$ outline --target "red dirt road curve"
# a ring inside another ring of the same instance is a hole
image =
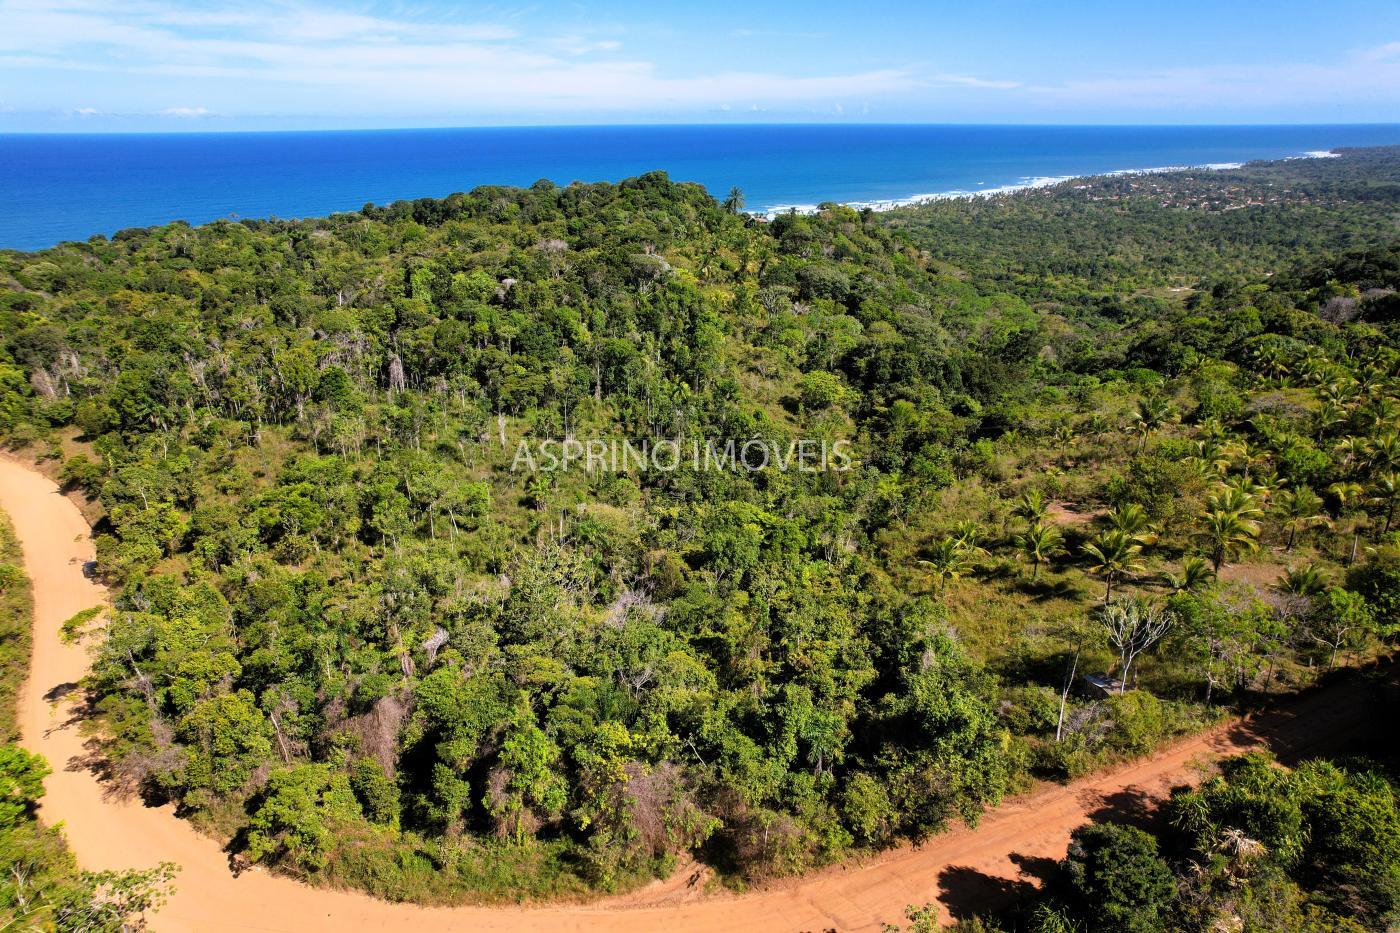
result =
[[[1174,785],[1194,781],[1213,759],[1268,745],[1291,754],[1333,747],[1365,727],[1366,691],[1357,677],[1252,720],[1233,722],[1171,746],[1155,756],[1063,786],[1044,786],[988,812],[976,829],[959,828],[918,847],[908,847],[745,894],[705,894],[693,883],[694,868],[625,896],[590,903],[527,907],[426,908],[382,902],[357,893],[317,888],[255,869],[234,877],[219,843],[196,832],[169,807],[149,808],[138,802],[108,799],[100,782],[78,762],[86,753],[76,725],[74,685],[88,669],[85,649],[60,642],[60,623],[107,598],[105,589],[83,577],[83,563],[94,558],[88,527],[78,509],[46,477],[13,460],[0,458],[0,504],[14,523],[34,588],[35,624],[31,672],[20,698],[23,745],[46,756],[54,768],[39,815],[47,824],[61,823],[80,864],[87,869],[146,868],[166,860],[180,864],[176,893],[152,921],[159,931],[283,931],[299,933],[347,933],[351,931],[489,931],[725,933],[732,931],[871,931],[902,919],[907,905],[938,901],[942,920],[991,904],[1028,882],[1023,867],[1064,856],[1070,832],[1092,815],[1148,808]]]

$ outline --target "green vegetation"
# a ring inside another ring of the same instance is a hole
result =
[[[31,647],[32,598],[30,584],[22,566],[22,554],[7,516],[0,512],[0,741],[12,742],[19,737],[16,696],[28,666]]]
[[[1091,933],[1240,930],[1245,931],[1335,931],[1343,933],[1390,929],[1400,907],[1400,808],[1394,772],[1369,759],[1342,763],[1314,759],[1288,771],[1261,753],[1225,760],[1220,773],[1195,790],[1178,789],[1153,832],[1114,823],[1087,824],[1074,831],[1067,857],[1046,874],[1043,886],[1000,917],[962,919],[955,928],[966,932]],[[911,910],[909,932],[935,929],[931,910]]]
[[[1078,189],[878,215],[833,206],[763,224],[657,173],[615,185],[487,189],[308,221],[177,224],[0,258],[0,433],[61,465],[64,481],[99,501],[98,564],[119,594],[97,644],[90,681],[118,781],[132,792],[170,801],[246,855],[308,878],[417,901],[541,897],[631,886],[692,852],[733,884],[793,872],[967,821],[1033,776],[1066,778],[1210,723],[1225,709],[1312,681],[1322,669],[1369,656],[1395,631],[1400,600],[1395,511],[1397,352],[1392,317],[1400,267],[1393,226],[1400,155],[1383,151],[1306,165],[1318,192],[1228,212],[1273,233],[1228,261],[1190,206],[1142,206],[1138,236],[1186,257],[1076,270],[1073,284],[1003,269],[1062,208],[1106,238],[1139,214],[1136,200],[1085,200]],[[512,471],[519,442],[552,438],[850,443],[853,470]],[[1083,840],[1150,863],[1147,843],[1102,833]],[[1160,872],[1092,883],[1156,893]],[[1116,681],[1103,697],[1079,689],[1086,672]],[[1300,233],[1290,209],[1327,220]]]
[[[35,804],[43,795],[43,779],[51,772],[47,762],[14,744],[19,734],[16,718],[16,693],[24,679],[30,653],[32,605],[29,582],[22,569],[20,551],[8,518],[0,511],[0,742],[0,878],[0,921],[5,929],[100,933],[145,929],[145,913],[160,903],[168,891],[173,865],[145,872],[84,872],[77,868],[59,830],[41,827],[35,817]]]

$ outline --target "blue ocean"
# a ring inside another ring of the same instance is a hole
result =
[[[616,180],[660,168],[678,180],[697,181],[721,198],[735,185],[744,191],[748,210],[773,210],[822,202],[885,203],[927,195],[991,190],[1067,176],[1163,167],[1212,165],[1297,156],[1342,147],[1400,143],[1400,124],[1389,125],[1152,127],[899,125],[657,126],[497,128],[321,132],[64,135],[0,135],[0,248],[37,249],[62,241],[182,219],[196,224],[218,218],[318,216],[398,199],[445,195],[484,184],[528,185],[542,178],[557,182]]]

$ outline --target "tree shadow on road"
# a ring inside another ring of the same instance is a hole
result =
[[[1149,830],[1158,818],[1160,798],[1139,787],[1131,786],[1109,794],[1092,793],[1085,795],[1083,802],[1087,810],[1087,821],[1126,824]]]
[[[955,920],[963,920],[1004,910],[1034,893],[1037,887],[1028,881],[1014,880],[992,876],[967,866],[949,866],[939,873],[939,900]]]
[[[1019,853],[1011,853],[1009,860],[1018,867],[1022,876],[1036,879],[1043,884],[1051,879],[1057,871],[1059,863],[1054,858],[1027,855]]]

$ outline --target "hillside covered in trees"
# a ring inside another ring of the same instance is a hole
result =
[[[1400,622],[1398,232],[1400,153],[1373,151],[1286,166],[1303,179],[1267,203],[1235,203],[1280,182],[1273,166],[1152,183],[1218,189],[1216,200],[1186,202],[1118,180],[878,215],[835,206],[763,223],[659,173],[613,184],[493,188],[311,220],[172,225],[0,258],[0,437],[45,462],[98,506],[98,572],[118,589],[110,618],[73,620],[95,655],[89,688],[116,784],[131,793],[173,802],[244,857],[316,880],[422,901],[560,896],[629,887],[692,854],[731,885],[797,872],[969,820],[1034,777],[1063,779],[1159,743],[1383,649]],[[519,470],[520,442],[603,439],[849,444],[853,469]],[[1110,261],[1045,251],[1067,224]],[[1366,909],[1391,917],[1398,893],[1386,888]]]

